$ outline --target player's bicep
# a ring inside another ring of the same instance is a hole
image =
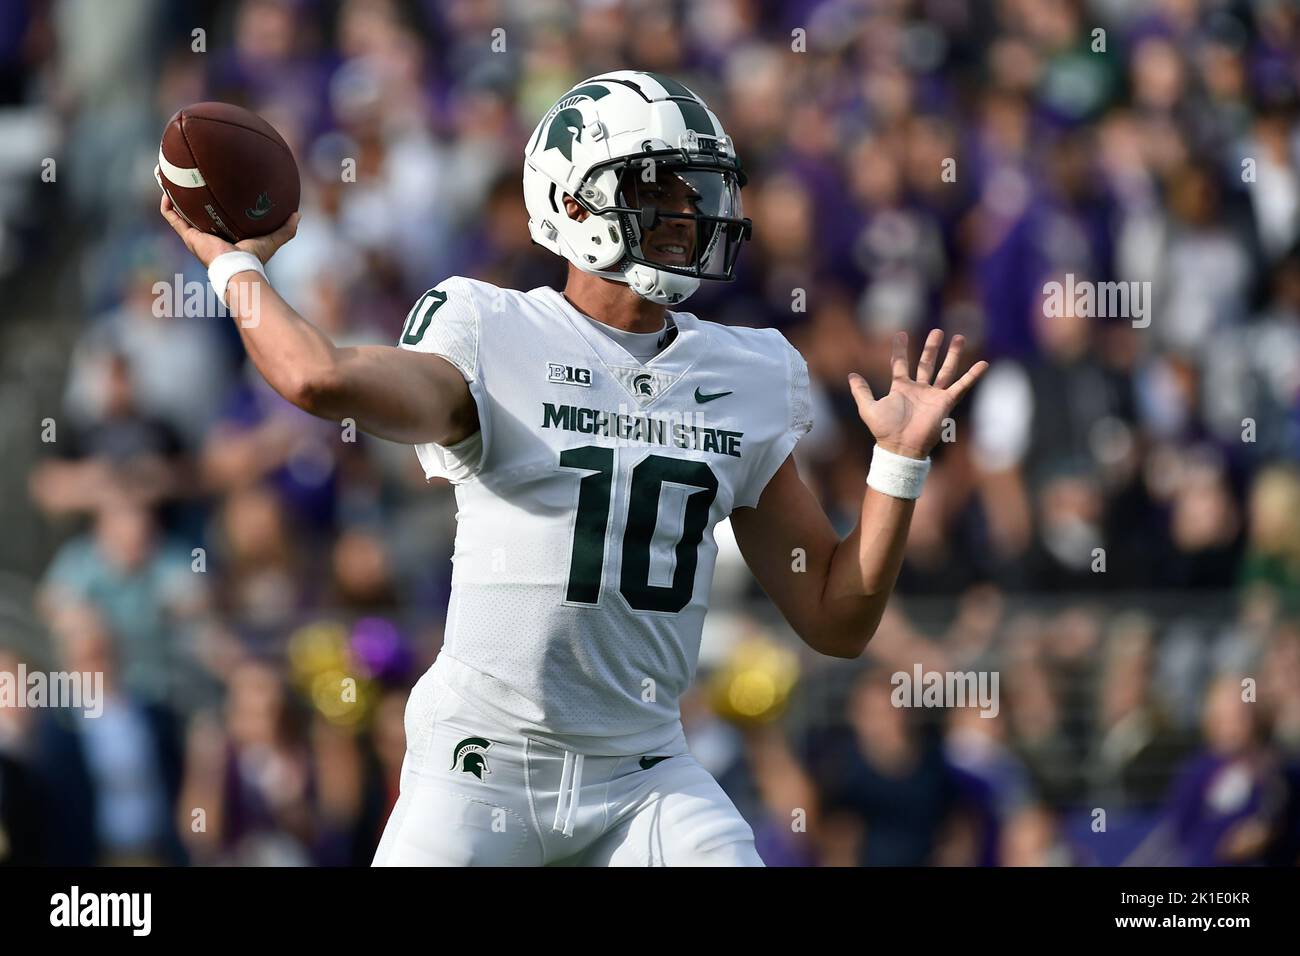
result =
[[[800,632],[815,619],[831,560],[839,538],[818,501],[799,476],[793,457],[788,456],[765,486],[755,508],[737,508],[730,517],[740,551],[756,579],[793,627]]]
[[[458,368],[442,356],[383,346],[359,346],[339,349],[337,362],[345,394],[352,397],[352,409],[340,408],[341,413],[354,415],[363,429],[382,438],[408,443],[434,442],[451,445],[478,431],[477,409],[466,380]]]
[[[477,297],[483,294],[472,281],[453,276],[424,294],[411,309],[403,325],[398,344],[402,350],[440,357],[450,364],[462,378],[457,384],[457,396],[467,404],[457,404],[452,432],[443,437],[413,442],[427,477],[442,477],[454,483],[471,479],[488,466],[493,428],[485,367],[481,316]],[[467,393],[460,391],[460,384],[466,385]]]

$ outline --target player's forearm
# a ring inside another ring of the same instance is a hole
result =
[[[869,488],[864,495],[859,524],[848,537],[839,542],[832,553],[824,583],[816,628],[818,650],[834,656],[855,657],[861,654],[879,625],[901,569],[906,541],[915,502],[886,495]]]
[[[297,313],[263,277],[252,271],[235,274],[227,286],[226,300],[239,329],[246,351],[258,370],[277,393],[295,405],[313,414],[329,417],[320,406],[322,402],[336,387],[338,350],[329,337]]]

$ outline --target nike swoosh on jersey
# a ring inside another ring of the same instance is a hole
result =
[[[662,756],[652,757],[642,756],[639,761],[640,769],[645,770],[650,769],[659,763],[670,758],[670,756]]]
[[[694,392],[694,396],[697,402],[701,403],[705,403],[733,394],[733,391],[726,391],[710,394],[705,394],[697,387]]]

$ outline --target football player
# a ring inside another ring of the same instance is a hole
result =
[[[890,393],[877,399],[860,375],[849,380],[862,419],[876,441],[857,528],[842,541],[796,470],[791,450],[811,425],[808,374],[803,358],[774,330],[726,327],[675,309],[705,280],[728,281],[752,225],[740,209],[744,172],[717,116],[687,87],[658,74],[622,70],[590,78],[569,91],[542,118],[525,149],[524,190],[532,239],[569,262],[566,288],[515,291],[456,276],[421,295],[405,319],[397,347],[340,347],[284,303],[267,282],[261,265],[296,232],[296,216],[277,233],[234,246],[189,227],[163,197],[162,214],[206,266],[216,293],[232,302],[248,354],[273,388],[298,407],[336,421],[348,416],[373,435],[413,445],[427,475],[453,483],[459,512],[444,648],[410,695],[406,713],[407,751],[398,800],[375,858],[376,865],[761,865],[750,827],[686,747],[677,702],[692,680],[716,554],[714,526],[727,517],[751,571],[802,639],[823,655],[859,656],[878,625],[900,567],[910,517],[944,419],[987,366],[982,361],[958,377],[963,340],[956,336],[940,365],[942,332],[930,331],[912,376],[903,332],[894,339]]]

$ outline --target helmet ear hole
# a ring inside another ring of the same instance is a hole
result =
[[[582,222],[586,220],[590,214],[586,208],[569,194],[565,194],[562,200],[564,208],[568,218],[578,222]]]

